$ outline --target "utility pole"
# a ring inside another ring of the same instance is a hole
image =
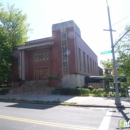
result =
[[[113,60],[114,74],[115,88],[115,104],[116,106],[120,106],[121,104],[119,93],[118,86],[118,79],[116,67],[115,57],[114,46],[113,41],[113,37],[112,30],[113,32],[111,24],[110,12],[107,0],[106,0],[107,6],[108,17],[109,25],[109,30],[106,30],[110,32],[111,45],[112,51]]]

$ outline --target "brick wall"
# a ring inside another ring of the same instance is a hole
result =
[[[67,31],[67,35],[68,49],[70,52],[69,56],[68,54],[69,62],[69,72],[70,74],[74,74],[77,73],[76,70],[76,57],[75,53],[76,55],[75,50],[75,45],[74,32],[74,28],[70,27],[72,28],[67,28],[66,31]]]
[[[49,69],[49,75],[52,75],[52,48],[44,49],[45,48],[41,49],[37,49],[39,50],[36,49],[31,51],[25,51],[25,78],[26,80],[30,80],[35,79],[35,74],[34,71],[35,73],[35,68],[43,68],[48,67]],[[41,50],[48,50],[49,54],[49,59],[48,60],[35,62],[34,59],[34,52],[36,51],[40,51]]]
[[[57,76],[57,75],[61,77],[63,76],[62,73],[62,59],[61,44],[61,34],[60,30],[55,30],[57,31],[53,31],[52,34],[52,38],[54,42],[54,44],[52,48],[52,76]]]
[[[98,67],[97,60],[97,56],[89,47],[80,37],[76,32],[75,34],[76,48],[76,55],[77,59],[76,57],[77,61],[77,71],[79,74],[88,75],[98,75]],[[81,51],[81,71],[79,68],[79,56],[78,49],[82,50]],[[86,68],[86,72],[84,72],[84,64],[83,55],[83,51],[85,54],[85,58]],[[88,72],[87,59],[87,54],[89,58],[89,70]],[[90,59],[91,57],[92,64],[90,64]],[[93,60],[94,62],[94,69],[93,66]],[[92,71],[91,73],[91,69],[92,67]],[[96,66],[95,64],[96,62]]]

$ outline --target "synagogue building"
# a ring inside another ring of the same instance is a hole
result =
[[[61,78],[62,84],[63,87],[70,86],[68,87],[84,86],[84,78],[86,75],[91,76],[97,76],[102,75],[102,70],[98,65],[98,60],[97,56],[93,51],[84,41],[81,36],[81,32],[79,28],[75,23],[73,20],[69,21],[55,24],[52,25],[52,36],[50,37],[39,39],[34,40],[26,42],[25,44],[16,48],[14,54],[15,57],[12,70],[13,77],[18,77],[25,81],[30,80],[44,80],[48,79],[48,77],[52,76]],[[97,84],[99,83],[93,83],[90,85],[95,86],[99,85]]]

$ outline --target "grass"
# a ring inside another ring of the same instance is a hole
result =
[[[90,94],[88,95],[93,97],[95,95],[91,93],[88,93]]]
[[[74,102],[62,102],[59,104],[64,105],[76,105],[76,103]]]

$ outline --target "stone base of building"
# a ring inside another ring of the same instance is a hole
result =
[[[85,81],[84,80],[85,76],[84,75],[76,74],[66,74],[68,75],[64,75],[62,79],[62,87],[67,87],[72,88],[79,87],[83,87],[85,85]]]
[[[76,74],[66,74],[68,75],[64,75],[62,79],[62,87],[73,88],[79,87],[83,87],[86,86],[87,88],[87,85],[85,83],[85,76],[84,75]],[[103,83],[88,83],[88,86],[92,86],[94,88],[102,88],[103,87]]]

